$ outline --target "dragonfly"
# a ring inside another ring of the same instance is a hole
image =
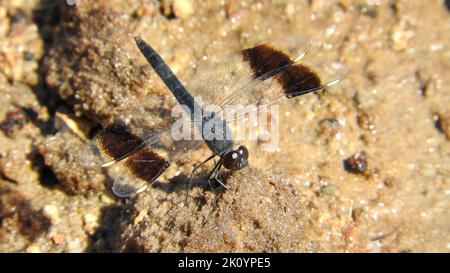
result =
[[[213,190],[212,181],[217,181],[222,187],[228,188],[218,177],[219,172],[224,168],[231,171],[240,171],[249,165],[249,151],[245,146],[235,143],[230,128],[230,123],[245,116],[235,112],[230,113],[223,110],[230,105],[261,105],[270,106],[303,95],[325,89],[338,83],[345,77],[346,71],[345,65],[335,61],[318,63],[302,61],[310,49],[309,41],[302,38],[284,41],[287,49],[282,49],[269,42],[259,43],[227,57],[225,61],[212,64],[206,69],[200,69],[196,78],[191,82],[185,85],[156,51],[140,37],[134,37],[137,48],[159,78],[165,85],[180,106],[182,106],[193,131],[200,132],[198,138],[182,139],[175,137],[170,122],[166,127],[153,130],[149,124],[150,116],[134,117],[125,121],[112,122],[103,128],[81,151],[83,164],[108,169],[117,169],[112,188],[114,195],[123,198],[128,198],[143,192],[151,185],[172,165],[204,143],[211,152],[210,156],[193,168],[186,184],[186,200],[195,173],[208,162],[214,159],[215,165],[208,174],[207,180]],[[207,124],[216,124],[211,128],[205,129]],[[207,109],[205,103],[214,106]],[[294,57],[290,56],[291,51]]]

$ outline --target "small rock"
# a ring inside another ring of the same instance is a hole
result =
[[[319,126],[317,130],[317,134],[324,137],[329,141],[334,138],[335,138],[338,133],[339,128],[340,124],[338,120],[333,118],[328,118],[330,119],[324,119],[319,122]]]
[[[175,17],[175,16],[173,12],[173,6],[171,6],[171,3],[167,0],[162,0],[160,4],[160,11],[164,17],[171,18]]]
[[[75,117],[75,115],[70,112],[70,110],[64,107],[59,107],[56,112],[55,115],[56,118],[55,127],[67,128],[74,133],[79,137],[84,140],[88,140],[89,138],[88,134],[92,129],[93,125],[83,119]]]
[[[192,1],[190,0],[174,0],[173,5],[173,10],[176,17],[183,18],[187,18],[191,16],[194,12],[194,5]]]
[[[365,210],[364,208],[353,208],[352,211],[351,216],[353,221],[355,222],[359,222],[364,218]]]
[[[145,218],[147,214],[147,210],[144,210],[140,212],[133,220],[134,225],[137,225]]]
[[[288,3],[285,8],[284,11],[285,15],[289,17],[294,16],[296,13],[296,7],[294,3]]]
[[[391,39],[393,43],[393,49],[397,51],[401,51],[406,49],[409,48],[415,35],[415,33],[412,28],[412,24],[406,20],[402,19],[395,27],[394,25],[393,30],[391,35]]]
[[[383,182],[384,185],[388,188],[393,188],[395,186],[396,182],[397,182],[395,178],[391,177],[387,177]]]
[[[367,170],[368,167],[367,154],[364,150],[353,155],[349,158],[344,161],[345,169],[350,172],[358,174],[364,174]]]
[[[101,202],[109,205],[113,204],[117,201],[113,199],[113,198],[106,194],[101,194],[100,197]]]
[[[373,117],[366,113],[362,113],[357,116],[357,122],[360,128],[370,131],[374,131],[376,127],[375,126],[373,119]]]
[[[65,243],[65,238],[63,234],[54,234],[56,235],[52,236],[52,239],[54,243],[55,244],[59,245]]]
[[[96,216],[95,215],[90,213],[86,213],[83,217],[83,221],[84,223],[83,228],[88,234],[93,235],[95,232],[98,225],[97,224],[98,220]]]
[[[358,228],[354,225],[352,224],[349,226],[343,231],[344,239],[346,242],[350,242],[354,241],[356,235],[358,230],[356,229]]]
[[[42,211],[43,215],[49,219],[50,219],[51,223],[54,224],[58,222],[60,218],[59,211],[59,210],[56,206],[52,205],[45,205],[42,209]]]
[[[381,177],[381,171],[377,168],[372,168],[370,169],[369,169],[364,172],[364,176],[369,180],[373,181],[374,182],[379,181]]]
[[[7,137],[12,138],[16,135],[19,130],[23,128],[27,120],[27,119],[24,113],[19,109],[21,108],[17,108],[15,109],[10,111],[6,113],[6,117],[5,118],[0,124],[0,129],[4,132]]]

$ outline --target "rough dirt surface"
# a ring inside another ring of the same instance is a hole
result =
[[[443,0],[339,1],[180,1],[98,1],[84,0],[75,6],[73,1],[12,1],[0,0],[0,194],[0,252],[97,252],[120,251],[157,252],[240,252],[448,252],[450,248],[450,45],[450,10]],[[220,59],[224,53],[241,49],[249,42],[278,37],[300,36],[308,38],[312,44],[308,57],[318,61],[338,60],[348,67],[348,76],[339,85],[319,94],[303,96],[280,105],[280,146],[272,152],[263,151],[258,143],[248,143],[251,167],[239,172],[225,173],[228,190],[220,191],[217,199],[203,179],[197,178],[184,207],[184,186],[191,169],[210,154],[204,146],[167,170],[150,189],[129,200],[118,200],[110,191],[111,179],[106,171],[87,168],[77,161],[75,151],[81,149],[87,135],[112,118],[132,113],[139,104],[153,114],[148,118],[158,126],[174,104],[170,93],[146,65],[132,38],[138,34],[156,49],[184,81],[195,78],[198,65],[205,61]]]

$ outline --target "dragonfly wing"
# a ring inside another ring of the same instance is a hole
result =
[[[238,53],[227,56],[224,62],[218,62],[210,64],[198,69],[196,75],[187,90],[193,90],[202,97],[205,108],[210,111],[217,111],[223,119],[230,121],[240,118],[238,113],[244,106],[247,114],[250,109],[258,109],[252,106],[275,104],[287,99],[323,89],[339,82],[347,74],[345,65],[338,62],[329,62],[319,63],[302,61],[309,49],[309,44],[307,40],[302,38],[295,39],[291,39],[270,41],[266,43],[260,43],[255,46],[245,49]]]
[[[228,101],[236,96],[239,91],[246,88],[253,83],[255,77],[255,73],[244,60],[242,52],[229,54],[212,58],[198,64],[195,73],[186,84],[187,89],[196,97],[200,97],[204,105],[208,105],[214,108],[219,108],[228,105]],[[294,37],[286,39],[273,39],[264,44],[270,45],[274,48],[280,47],[286,49],[289,54],[297,61],[303,58],[309,50],[310,46],[308,39],[300,37]],[[276,67],[280,65],[278,56],[273,55],[269,56],[265,55],[265,60],[260,63],[257,68],[259,71],[271,69],[269,67]]]
[[[114,181],[112,190],[118,197],[128,197],[143,190],[160,176],[169,166],[200,145],[202,141],[193,139],[192,134],[184,135],[174,130],[171,116],[167,117],[168,122],[164,126],[160,125],[157,129],[153,129],[152,114],[144,118],[136,112],[119,115],[122,119],[117,119],[108,123],[105,127],[96,134],[94,138],[86,143],[83,148],[76,152],[80,165],[90,168],[105,168]],[[190,120],[186,117],[178,119],[178,128],[188,128],[192,131]]]
[[[148,147],[144,147],[138,151],[133,153],[119,163],[109,166],[111,170],[109,170],[110,175],[112,176],[114,180],[112,190],[118,197],[126,198],[139,193],[146,189],[153,182],[169,167],[171,163],[169,159],[155,150]]]
[[[222,114],[227,121],[237,120],[243,116],[257,110],[260,105],[270,106],[295,97],[325,89],[338,83],[346,76],[347,72],[346,66],[339,62],[324,62],[320,63],[306,62],[293,64],[278,71],[272,75],[268,73],[255,78],[244,87],[235,91],[235,95],[226,101],[227,105],[245,106],[245,112],[239,112],[243,108],[235,107],[223,107],[226,112]]]
[[[343,79],[347,74],[347,70],[345,65],[339,62],[322,62],[322,63],[302,61],[304,54],[296,55],[292,58],[284,51],[269,44],[264,43],[254,47],[242,50],[240,54],[235,56],[232,62],[236,62],[237,71],[232,71],[228,74],[223,72],[221,78],[229,78],[225,81],[232,84],[221,84],[223,89],[219,91],[220,98],[216,100],[213,110],[217,110],[223,119],[230,121],[235,120],[249,113],[249,111],[256,111],[258,105],[264,105],[268,106],[294,97],[324,89],[337,83]],[[245,112],[238,113],[245,107]],[[211,82],[204,78],[203,82]]]
[[[125,176],[123,171],[119,171],[119,176],[115,177],[112,189],[115,194],[120,197],[126,198],[144,191],[150,185],[171,165],[187,155],[201,145],[204,142],[200,140],[180,140],[176,139],[170,130],[161,135],[156,142],[152,139],[150,143],[144,146],[131,154],[121,161],[110,166],[123,169],[123,165],[127,171]]]

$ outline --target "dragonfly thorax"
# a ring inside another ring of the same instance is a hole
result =
[[[232,150],[233,144],[234,144],[232,135],[231,130],[225,121],[221,119],[219,115],[215,112],[211,112],[205,114],[202,119],[202,128],[201,128],[203,140],[207,143],[208,147],[212,150],[214,154],[219,155]]]

